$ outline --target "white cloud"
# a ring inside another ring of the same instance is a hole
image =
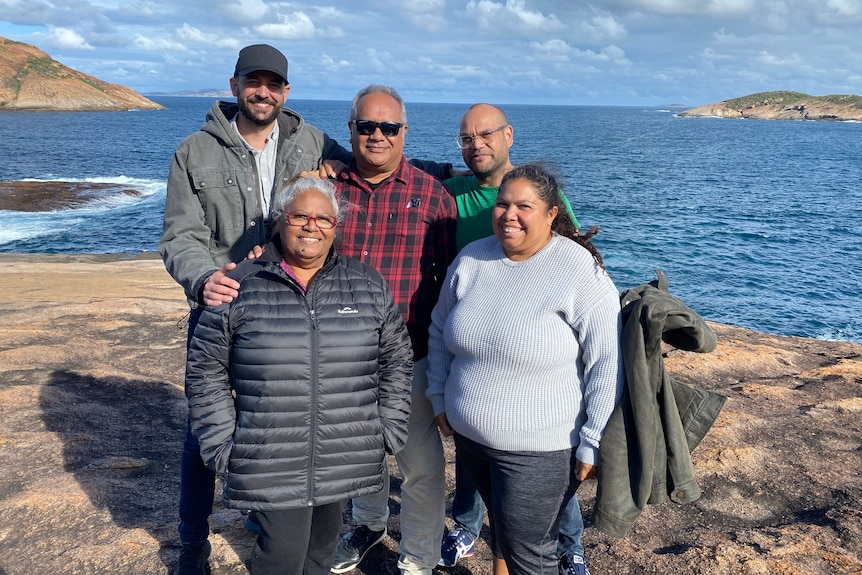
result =
[[[534,32],[539,31],[551,33],[563,29],[563,25],[553,13],[547,16],[539,12],[526,9],[526,0],[508,0],[504,3],[495,2],[491,0],[470,0],[466,6],[466,11],[469,18],[474,19],[479,26],[488,30],[511,29],[528,32]]]
[[[625,37],[627,33],[625,26],[620,23],[613,15],[607,14],[609,15],[601,15],[593,18],[591,27],[598,32],[605,38],[617,40]]]
[[[175,51],[187,51],[186,45],[166,38],[157,38],[145,36],[139,34],[134,36],[134,45],[142,50],[152,52]]]
[[[200,44],[210,47],[214,46],[219,48],[238,49],[242,47],[242,43],[235,39],[217,32],[211,33],[206,33],[199,29],[186,23],[184,23],[181,27],[176,30],[176,34],[183,42]]]
[[[219,11],[227,16],[234,22],[245,24],[251,24],[262,21],[267,18],[270,8],[264,0],[229,0],[218,4]]]
[[[755,62],[762,65],[780,68],[787,67],[797,67],[804,63],[802,59],[798,54],[793,53],[788,56],[783,58],[775,55],[763,49],[754,59]]]
[[[755,0],[630,0],[623,3],[637,10],[652,14],[675,15],[709,14],[714,16],[729,15],[741,15],[751,12],[755,7]]]
[[[423,30],[431,32],[435,32],[444,28],[447,24],[445,16],[446,4],[445,0],[400,0],[392,5],[408,21],[413,25]]]
[[[598,51],[590,50],[577,50],[576,52],[578,61],[587,61],[597,63],[611,63],[623,66],[631,65],[631,61],[626,58],[625,51],[617,46],[611,45]]]
[[[859,0],[827,0],[827,8],[837,14],[844,16],[857,16],[862,14],[862,7],[860,4]]]
[[[93,47],[87,42],[85,38],[76,32],[70,29],[57,27],[59,28],[50,28],[49,33],[45,35],[46,41],[50,45],[60,49],[83,50],[93,50]]]
[[[265,37],[284,40],[291,40],[310,39],[315,36],[315,25],[309,16],[302,12],[295,12],[291,14],[279,14],[278,17],[281,23],[274,23],[262,24],[254,27],[254,30]]]
[[[350,61],[342,59],[341,60],[337,60],[325,53],[318,56],[318,62],[312,65],[313,68],[318,66],[322,67],[324,71],[331,73],[337,73],[348,68],[353,65]]]

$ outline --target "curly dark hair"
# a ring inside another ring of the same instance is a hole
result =
[[[509,181],[519,179],[525,180],[531,184],[538,196],[545,204],[548,210],[557,207],[557,215],[552,223],[552,231],[558,234],[571,239],[585,248],[592,254],[598,264],[604,269],[602,258],[590,239],[600,231],[600,226],[592,226],[585,234],[581,234],[570,216],[563,199],[563,194],[557,182],[557,178],[541,164],[526,164],[515,167],[504,176],[501,184],[501,188]]]

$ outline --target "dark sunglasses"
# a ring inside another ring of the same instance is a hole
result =
[[[353,124],[358,134],[363,136],[367,136],[371,135],[379,128],[383,136],[388,137],[392,137],[397,136],[403,125],[402,123],[388,121],[384,122],[376,122],[368,120],[354,120]]]

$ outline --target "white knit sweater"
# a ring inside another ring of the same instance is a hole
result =
[[[494,236],[475,241],[464,248],[449,269],[440,297],[433,311],[428,360],[428,394],[436,415],[445,412],[452,428],[461,435],[494,449],[513,451],[552,451],[577,447],[576,459],[596,465],[601,435],[622,392],[624,378],[620,348],[621,325],[619,295],[613,283],[587,250],[570,239],[555,235],[545,247],[527,260],[516,262],[508,259]]]

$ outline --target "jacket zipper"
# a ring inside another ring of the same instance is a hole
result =
[[[309,314],[311,324],[312,352],[312,359],[310,385],[310,457],[307,479],[307,506],[313,506],[313,479],[316,467],[316,449],[318,410],[317,404],[319,369],[318,371],[319,341],[318,319],[315,312],[316,290],[313,286],[308,286],[312,289],[306,292],[305,299]]]

